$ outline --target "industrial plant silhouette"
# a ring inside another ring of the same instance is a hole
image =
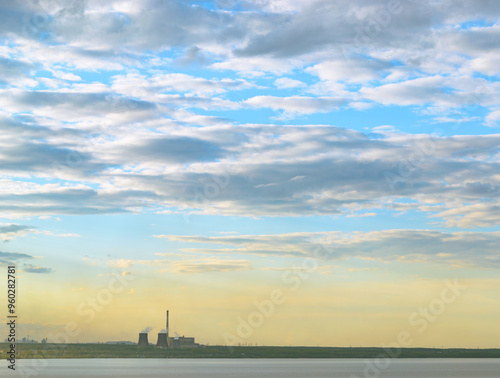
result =
[[[175,337],[169,337],[169,312],[170,311],[166,310],[166,327],[165,332],[159,332],[156,347],[165,348],[192,348],[201,346],[197,343],[195,343],[195,338],[176,335]],[[137,345],[139,347],[145,347],[150,345],[148,339],[148,332],[140,332],[139,335],[139,339]]]

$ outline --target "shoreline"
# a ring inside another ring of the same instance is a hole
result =
[[[311,358],[349,359],[354,358],[440,358],[500,358],[500,348],[469,349],[465,348],[392,348],[370,347],[315,347],[293,346],[203,346],[192,348],[159,348],[152,346],[139,347],[135,345],[103,344],[22,344],[16,344],[17,350],[17,359],[58,358],[184,358],[201,358],[205,359],[222,358],[226,359],[243,358],[251,359],[256,358],[288,358],[292,359]],[[0,343],[0,358],[5,358],[9,343]]]

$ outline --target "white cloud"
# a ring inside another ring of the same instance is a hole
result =
[[[282,78],[279,78],[274,81],[274,85],[279,89],[283,89],[300,88],[304,87],[307,85],[305,83],[298,80],[293,79],[285,77],[280,77]]]
[[[440,217],[446,219],[446,226],[451,227],[471,228],[480,227],[486,227],[499,224],[500,222],[500,205],[499,201],[490,201],[492,202],[478,203],[468,205],[457,203],[450,204],[446,209],[438,212],[434,217]],[[487,185],[483,185],[491,191],[495,195],[498,189]]]
[[[72,73],[68,72],[57,71],[53,71],[53,75],[58,78],[69,81],[80,81],[81,79],[82,78]]]
[[[306,69],[306,72],[317,75],[322,81],[333,82],[341,81],[352,82],[365,82],[379,78],[384,70],[387,70],[393,66],[390,63],[386,62],[371,60],[338,59],[322,62]]]
[[[492,127],[497,127],[499,126],[500,116],[500,110],[496,110],[491,112],[486,116],[485,120],[487,126]]]
[[[19,237],[24,237],[31,233],[35,232],[37,228],[30,226],[26,225],[12,224],[4,224],[0,226],[0,240],[4,241],[9,241]]]
[[[443,77],[437,76],[427,77],[409,80],[403,82],[386,84],[372,88],[366,87],[360,90],[362,96],[370,100],[375,101],[384,105],[401,105],[405,106],[414,105],[423,105],[427,103],[442,103],[448,96],[443,92],[442,88],[446,81]]]
[[[191,261],[177,261],[172,263],[172,267],[167,270],[174,273],[191,274],[219,272],[229,272],[247,270],[252,269],[250,262],[245,260],[233,260],[214,258],[208,259],[198,259]]]
[[[154,93],[169,93],[173,92],[194,94],[199,95],[208,95],[226,92],[229,90],[238,90],[251,88],[253,85],[242,79],[236,80],[227,78],[221,79],[208,79],[177,73],[170,74],[157,74],[149,78],[136,74],[128,74],[124,76],[114,76],[112,88],[119,93],[135,97],[146,97]]]
[[[256,108],[270,108],[274,110],[281,110],[290,115],[318,113],[328,112],[336,110],[341,106],[345,104],[346,100],[342,98],[328,97],[317,97],[295,96],[287,97],[265,96],[257,96],[245,100],[244,103]]]

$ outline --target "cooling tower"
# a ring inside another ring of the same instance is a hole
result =
[[[168,347],[167,338],[167,334],[165,333],[158,333],[158,338],[156,346],[159,347]]]
[[[139,333],[139,337],[138,346],[140,347],[145,346],[149,346],[148,338],[148,334],[146,333]]]

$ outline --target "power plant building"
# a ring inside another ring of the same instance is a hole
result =
[[[156,347],[167,348],[190,348],[199,347],[199,343],[195,343],[195,338],[193,337],[178,336],[172,337],[169,336],[169,312],[167,309],[166,314],[166,328],[165,332],[158,333],[158,337]],[[139,335],[138,347],[149,346],[148,338],[148,334],[142,331]]]
[[[195,338],[193,337],[188,337],[180,336],[178,337],[170,338],[170,347],[173,348],[192,348],[197,347],[200,345],[197,343],[195,343]]]

